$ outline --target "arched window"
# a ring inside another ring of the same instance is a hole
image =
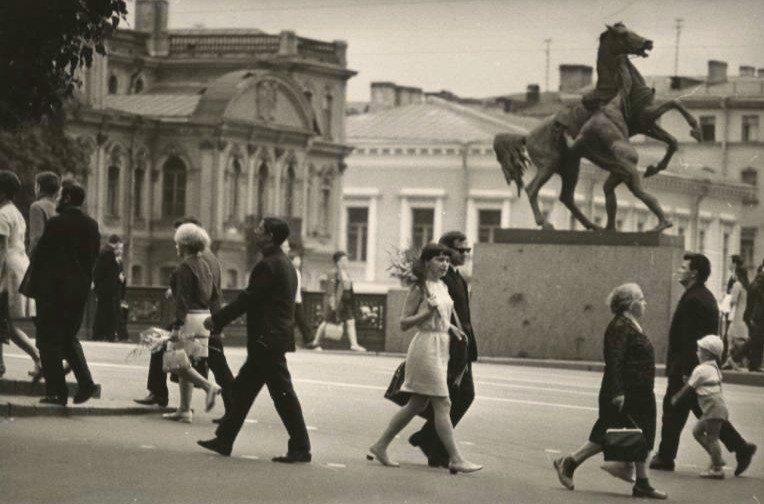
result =
[[[324,134],[325,138],[329,139],[333,139],[333,130],[332,126],[333,118],[333,111],[334,101],[332,93],[327,93],[324,98],[323,114],[324,130]]]
[[[242,180],[242,169],[241,164],[238,159],[235,159],[232,164],[231,170],[226,174],[228,179],[228,217],[229,221],[233,222],[238,221],[240,209],[240,187]]]
[[[268,167],[265,161],[263,161],[260,166],[257,176],[257,201],[256,205],[257,211],[257,218],[260,219],[265,215],[266,208],[267,188],[268,178],[269,172]]]
[[[330,174],[326,174],[322,179],[320,190],[320,205],[319,209],[320,215],[319,230],[322,235],[330,235],[332,219],[332,190],[333,180]]]
[[[112,74],[109,78],[108,83],[108,94],[116,94],[118,91],[118,80],[116,76]]]
[[[282,177],[281,183],[283,194],[284,216],[288,217],[292,217],[294,213],[295,193],[295,182],[296,178],[295,169],[295,164],[293,160],[291,160],[284,171]]]
[[[163,217],[181,217],[185,215],[186,186],[186,167],[182,160],[176,156],[171,156],[165,163],[163,167],[163,188],[162,209]]]
[[[142,92],[144,89],[144,82],[142,78],[138,78],[135,83],[134,86],[134,91],[133,89],[134,94],[138,94]]]
[[[144,192],[146,171],[142,166],[138,166],[134,172],[133,204],[134,216],[136,218],[142,218],[144,211]]]
[[[106,205],[107,215],[111,217],[119,217],[119,196],[120,174],[120,166],[111,165],[108,169],[107,176],[107,184]]]

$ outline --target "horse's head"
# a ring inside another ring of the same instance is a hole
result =
[[[613,54],[632,54],[643,57],[648,57],[647,52],[653,49],[653,41],[643,37],[628,29],[623,23],[620,22],[613,25],[606,25],[607,29],[600,37],[601,44],[608,44]]]

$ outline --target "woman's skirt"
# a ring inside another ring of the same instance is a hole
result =
[[[409,346],[406,359],[405,376],[401,391],[436,397],[448,397],[447,373],[450,337],[447,332],[421,331],[416,333]]]
[[[625,403],[621,412],[611,403],[611,398],[599,397],[599,417],[593,426],[588,441],[604,446],[606,430],[610,428],[632,428],[636,426],[642,430],[649,451],[653,449],[655,440],[657,407],[654,393],[650,391],[625,394]]]

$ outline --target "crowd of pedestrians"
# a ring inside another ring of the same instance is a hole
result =
[[[192,423],[191,398],[195,387],[205,391],[205,410],[211,410],[220,395],[226,408],[212,439],[197,441],[201,447],[229,457],[247,414],[265,385],[288,434],[287,453],[273,458],[276,463],[303,463],[312,461],[311,445],[300,402],[293,386],[285,355],[295,350],[295,321],[307,348],[320,349],[329,323],[341,324],[353,351],[366,351],[357,341],[354,292],[344,251],[334,254],[335,269],[328,275],[323,322],[312,339],[303,314],[299,256],[288,251],[289,225],[279,218],[264,218],[252,235],[258,254],[246,288],[231,302],[222,306],[221,264],[210,248],[210,238],[198,220],[188,217],[176,222],[174,238],[179,264],[172,275],[167,296],[174,298],[176,308],[167,343],[150,358],[147,396],[135,402],[168,406],[167,376],[178,382],[180,400],[176,411],[162,415],[168,420]],[[639,323],[648,305],[640,286],[632,282],[615,287],[606,301],[614,317],[604,332],[603,349],[605,368],[599,394],[599,413],[586,442],[574,452],[552,462],[561,485],[573,491],[576,467],[608,447],[608,428],[633,427],[640,429],[645,447],[638,457],[603,466],[610,474],[631,483],[633,496],[665,500],[668,494],[651,486],[648,470],[674,471],[680,436],[690,412],[699,419],[692,432],[712,460],[701,478],[724,479],[721,445],[736,456],[735,476],[746,471],[757,449],[734,428],[723,395],[721,366],[760,372],[764,339],[764,273],[761,266],[750,283],[740,258],[735,256],[722,319],[717,301],[705,284],[711,272],[707,257],[692,252],[685,255],[677,277],[685,289],[668,327],[667,387],[662,406],[660,441],[656,454],[649,460],[657,435],[657,406],[654,392],[656,360],[652,342]],[[98,224],[82,210],[86,191],[73,180],[62,184],[57,175],[46,171],[36,178],[38,199],[30,208],[29,258],[25,244],[26,223],[13,201],[21,186],[15,173],[0,169],[0,336],[18,345],[33,361],[32,379],[45,378],[46,394],[41,403],[65,406],[68,401],[65,361],[78,381],[73,403],[87,402],[97,390],[77,336],[91,288],[97,297],[94,340],[126,339],[120,318],[126,285],[122,262],[122,241],[116,234],[109,237],[102,250]],[[459,271],[471,250],[463,232],[452,231],[424,247],[412,269],[414,276],[400,319],[401,330],[417,329],[407,351],[401,392],[408,398],[368,450],[367,458],[389,467],[400,466],[387,452],[396,435],[419,414],[426,422],[407,442],[421,450],[430,467],[449,468],[452,473],[477,471],[483,467],[464,458],[457,445],[454,430],[476,397],[471,365],[478,359],[477,341],[472,324],[467,283]],[[235,377],[230,369],[223,350],[223,329],[246,313],[247,358]],[[34,315],[36,334],[34,343],[13,321]],[[216,382],[207,378],[211,370]]]

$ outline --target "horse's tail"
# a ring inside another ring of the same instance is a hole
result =
[[[508,184],[511,186],[513,181],[517,184],[518,198],[524,186],[523,180],[523,176],[531,161],[528,155],[526,147],[526,136],[522,135],[506,133],[500,133],[495,136],[493,146],[497,159],[501,166],[502,171]]]

